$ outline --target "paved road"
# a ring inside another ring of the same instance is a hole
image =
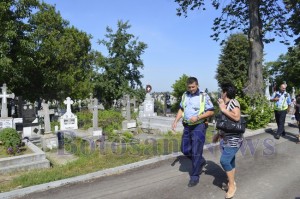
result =
[[[200,178],[200,182],[197,186],[190,188],[186,187],[189,179],[188,172],[191,167],[190,161],[182,156],[146,166],[120,174],[101,178],[87,182],[68,185],[38,193],[33,193],[21,198],[26,199],[51,199],[55,198],[74,199],[90,199],[94,198],[117,199],[121,198],[140,199],[155,199],[162,198],[169,199],[186,198],[190,199],[197,198],[205,199],[224,198],[225,192],[221,189],[222,183],[226,183],[226,176],[219,164],[220,151],[217,147],[208,149],[204,154],[208,163]],[[247,138],[247,148],[243,148],[238,152],[237,159],[237,172],[236,176],[237,190],[235,198],[244,199],[248,198],[261,199],[300,199],[300,144],[296,144],[296,139],[294,135],[298,133],[296,128],[286,127],[287,136],[279,140],[275,140],[272,135],[268,132]]]

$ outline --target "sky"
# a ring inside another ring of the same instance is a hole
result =
[[[198,78],[200,90],[217,91],[218,86],[215,78],[218,61],[221,51],[221,47],[218,42],[212,40],[210,36],[213,32],[211,28],[213,24],[213,19],[221,14],[210,7],[205,11],[190,11],[187,18],[176,16],[176,9],[179,5],[172,0],[44,0],[44,2],[55,6],[65,20],[69,21],[70,25],[92,36],[92,49],[97,50],[105,55],[105,48],[96,42],[105,38],[106,30],[107,26],[111,27],[114,33],[117,29],[117,23],[120,19],[124,22],[128,21],[131,27],[127,32],[134,35],[140,41],[145,43],[149,46],[141,57],[145,66],[140,72],[145,76],[142,80],[143,86],[150,84],[153,92],[173,92],[172,85],[184,74]],[[287,53],[287,46],[276,42],[269,44],[265,44],[265,61],[275,61],[279,55]],[[225,38],[229,35],[221,35],[221,39]]]

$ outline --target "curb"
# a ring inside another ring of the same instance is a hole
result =
[[[125,165],[117,167],[107,169],[87,174],[70,178],[65,179],[47,183],[28,187],[15,190],[7,192],[0,193],[0,198],[4,199],[9,198],[21,197],[31,193],[44,191],[50,189],[55,188],[66,185],[76,183],[83,182],[106,176],[120,173],[136,168],[166,160],[177,157],[183,155],[181,152],[178,152],[167,155],[164,155],[145,160]],[[265,132],[265,129],[273,129],[274,125],[269,125],[265,128],[259,129],[252,131],[247,129],[243,137],[248,137],[257,135]],[[218,143],[212,143],[204,145],[204,150],[207,150],[212,147],[220,145]]]

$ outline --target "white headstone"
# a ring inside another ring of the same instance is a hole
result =
[[[268,101],[269,99],[270,101],[271,96],[270,95],[269,87],[270,85],[268,77],[266,80],[266,84],[265,95]]]
[[[7,94],[7,89],[6,84],[2,84],[4,85],[0,88],[2,88],[2,93],[0,94],[0,98],[2,98],[2,103],[1,114],[1,118],[5,118],[8,117],[7,102],[7,98],[13,98],[15,97],[14,93],[10,94]]]
[[[60,117],[60,129],[63,130],[74,129],[78,129],[78,123],[77,116],[71,112],[71,104],[73,104],[73,102],[70,97],[67,97],[65,101],[63,103],[67,105],[67,109],[65,114]]]

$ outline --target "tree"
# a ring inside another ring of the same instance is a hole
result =
[[[299,77],[300,71],[300,61],[299,63],[300,57],[300,44],[289,49],[287,53],[283,55],[280,55],[279,57],[276,61],[267,63],[270,67],[269,72],[278,86],[282,84],[283,81],[286,81],[288,85],[287,90],[291,91],[292,86],[293,87],[298,88],[300,84],[300,75]]]
[[[14,88],[18,85],[24,83],[23,78],[27,78],[22,73],[22,69],[26,66],[30,66],[34,63],[32,47],[33,44],[28,34],[32,30],[32,26],[28,23],[28,19],[32,14],[33,9],[37,8],[38,4],[38,0],[29,0],[25,1],[11,0],[4,0],[0,2],[0,27],[1,25],[0,34],[0,84],[6,83],[10,89],[11,89],[15,92]]]
[[[187,89],[187,80],[189,77],[185,74],[183,74],[179,79],[175,81],[175,82],[172,86],[173,90],[172,95],[176,98],[176,102],[172,105],[172,110],[173,112],[178,110],[181,99],[183,94]]]
[[[224,83],[229,82],[233,83],[237,89],[237,93],[241,96],[243,92],[242,89],[246,82],[248,74],[249,56],[249,44],[247,38],[244,34],[233,34],[224,43],[221,54],[219,58],[219,61],[216,73],[216,78],[220,87]]]
[[[300,34],[300,0],[287,0],[285,1],[286,7],[292,13],[289,19],[288,18],[288,23],[291,28],[296,36]],[[299,37],[295,39],[296,44],[299,44],[300,42],[300,37]]]
[[[96,53],[96,63],[99,72],[96,76],[96,80],[95,89],[96,94],[107,106],[111,105],[114,99],[119,99],[125,94],[129,94],[133,95],[140,90],[142,86],[141,79],[143,76],[139,70],[143,69],[144,65],[141,56],[144,52],[147,47],[145,43],[139,41],[134,35],[127,32],[127,30],[131,27],[128,22],[117,21],[119,22],[117,24],[118,28],[114,34],[112,28],[108,27],[106,29],[107,33],[105,36],[107,40],[103,39],[98,41],[100,45],[103,45],[107,48],[108,54],[107,58],[100,53]]]
[[[275,40],[275,36],[282,36],[282,42],[288,44],[287,38],[286,40],[284,36],[293,36],[290,33],[290,29],[287,21],[290,10],[285,9],[283,2],[278,0],[258,0],[244,1],[238,0],[227,2],[216,0],[210,0],[215,9],[219,9],[222,4],[222,14],[214,20],[213,28],[214,34],[210,36],[217,41],[219,40],[219,35],[223,32],[225,34],[234,30],[238,30],[248,35],[248,39],[250,47],[250,52],[248,72],[248,81],[244,90],[249,96],[253,96],[256,94],[263,94],[263,80],[262,71],[263,49],[263,42],[269,43]],[[180,17],[183,13],[187,17],[187,11],[201,8],[205,9],[205,0],[174,0],[179,4],[179,8],[177,9],[177,13]],[[270,32],[275,34],[266,34]]]
[[[20,24],[15,27],[15,32],[18,33],[16,38],[12,39],[10,50],[6,54],[10,61],[2,61],[11,64],[7,65],[4,64],[0,65],[3,69],[2,77],[7,83],[15,94],[31,101],[41,98],[48,100],[61,100],[69,96],[73,98],[82,98],[88,95],[91,91],[92,59],[90,36],[85,33],[78,30],[74,27],[69,27],[69,23],[61,17],[60,13],[56,12],[55,7],[42,2],[41,4],[34,4],[36,9],[34,15],[28,7],[23,18],[12,18],[11,23]],[[14,8],[19,7],[23,9],[25,2],[36,2],[34,1],[15,1],[5,8],[9,11],[4,14],[4,18],[9,17],[9,12],[13,16],[20,12]],[[6,43],[1,41],[1,45]]]

